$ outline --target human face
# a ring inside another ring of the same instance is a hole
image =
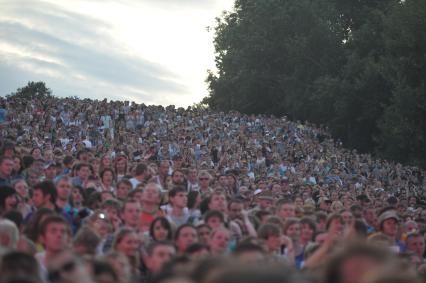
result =
[[[164,264],[168,262],[175,255],[176,251],[174,247],[169,245],[160,245],[156,247],[155,247],[153,251],[151,256],[148,258],[147,262],[147,266],[151,272],[156,272],[160,270]]]
[[[72,190],[72,194],[73,202],[76,203],[81,203],[83,200],[83,198],[80,192],[77,188],[75,188]]]
[[[178,251],[180,252],[184,252],[188,246],[198,241],[197,233],[195,229],[192,227],[185,227],[181,229],[179,234],[176,240],[176,246]]]
[[[139,245],[139,241],[136,234],[132,232],[125,235],[116,246],[116,250],[122,253],[127,256],[132,256],[136,254],[137,254],[138,247]]]
[[[233,220],[234,219],[238,219],[236,218],[242,219],[243,204],[241,203],[237,203],[235,202],[230,204],[229,213],[229,218]]]
[[[162,176],[167,176],[169,171],[169,163],[167,162],[162,162],[160,166],[160,169],[159,170]]]
[[[158,189],[155,185],[147,185],[143,191],[142,196],[142,201],[148,203],[153,204],[151,203],[156,204],[160,202],[160,193]]]
[[[211,229],[215,229],[219,227],[223,224],[219,217],[213,216],[208,219],[206,223]]]
[[[309,224],[305,223],[302,223],[301,226],[301,239],[305,242],[311,241],[313,236],[314,231]]]
[[[124,222],[127,226],[133,227],[137,227],[139,223],[139,219],[141,210],[140,205],[138,202],[129,202],[127,203],[126,203],[122,213],[122,218]]]
[[[184,208],[187,206],[187,202],[188,198],[187,197],[187,193],[183,192],[178,192],[175,196],[170,199],[172,203],[172,206],[178,208]]]
[[[126,160],[123,158],[121,158],[118,162],[117,160],[116,166],[117,172],[124,173],[125,173],[126,165]]]
[[[97,218],[93,225],[95,231],[99,234],[102,239],[104,237],[109,233],[110,229],[110,225],[107,221],[106,219],[103,219],[99,217],[97,217]]]
[[[5,211],[9,211],[16,208],[18,204],[18,200],[15,194],[8,196],[5,200]]]
[[[11,175],[12,173],[13,168],[14,164],[13,160],[9,159],[4,159],[2,163],[0,165],[0,172],[3,176],[7,176],[7,177]]]
[[[203,227],[197,228],[198,237],[201,244],[202,243],[207,244],[209,240],[210,232],[210,228],[205,226],[201,226]]]
[[[90,174],[90,168],[88,166],[84,166],[79,169],[81,170],[78,170],[77,174],[80,178],[80,179],[84,181],[87,180]]]
[[[295,206],[293,204],[285,203],[287,204],[283,204],[280,209],[278,214],[282,219],[286,219],[290,217],[294,217],[295,215]]]
[[[281,236],[279,235],[269,235],[267,239],[266,240],[266,245],[268,249],[270,252],[275,251],[277,251],[281,246]]]
[[[67,201],[70,195],[71,190],[71,186],[69,182],[65,179],[61,179],[57,184],[56,187],[58,198],[62,200]]]
[[[351,212],[349,211],[345,211],[341,213],[343,220],[346,226],[347,225],[351,225],[353,221],[353,216]]]
[[[225,196],[221,194],[213,194],[209,203],[209,209],[213,209],[221,211],[221,212],[225,213],[227,209],[227,202]]]
[[[35,189],[33,193],[33,198],[32,198],[34,206],[37,208],[41,208],[44,205],[45,201],[45,196],[44,196],[42,191],[38,189]]]
[[[153,232],[153,237],[156,241],[160,241],[167,240],[168,232],[168,231],[161,222],[162,221],[157,221],[154,223]]]
[[[195,182],[197,178],[197,170],[193,169],[191,170],[190,170],[188,174],[188,178],[191,182]]]
[[[66,224],[62,223],[56,223],[54,222],[47,225],[46,230],[42,236],[42,241],[44,245],[47,252],[53,253],[57,253],[63,250],[68,247],[70,236],[67,229]]]
[[[174,173],[172,177],[172,182],[175,184],[181,184],[179,185],[183,184],[184,180],[184,174],[182,172],[178,171],[174,172]]]
[[[295,241],[299,240],[300,232],[300,225],[299,223],[295,223],[291,225],[290,225],[285,232],[288,237]]]
[[[199,177],[199,183],[201,188],[207,188],[209,185],[209,178],[206,176],[203,176]]]
[[[212,254],[223,254],[227,249],[230,237],[229,232],[226,230],[222,229],[217,231],[210,237],[209,244]]]
[[[407,249],[415,254],[421,258],[422,258],[425,251],[425,239],[420,234],[419,236],[409,237],[407,240]]]
[[[106,186],[111,186],[113,179],[113,175],[111,171],[105,171],[103,175],[102,180],[103,184],[108,185]]]
[[[397,220],[393,218],[389,218],[389,219],[384,220],[383,225],[383,233],[388,236],[393,238],[396,237],[398,228],[398,225]]]
[[[111,167],[111,158],[109,156],[105,156],[101,159],[103,160],[101,161],[104,168]]]
[[[118,187],[117,188],[117,192],[116,194],[117,198],[123,200],[127,198],[128,196],[129,191],[131,190],[131,186],[128,185],[124,183],[120,183]]]
[[[26,198],[28,195],[28,187],[25,181],[20,181],[16,183],[14,187],[15,191],[23,198]]]

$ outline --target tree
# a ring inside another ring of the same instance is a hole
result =
[[[18,88],[16,92],[10,94],[9,96],[13,96],[25,99],[42,99],[48,97],[50,97],[52,93],[50,89],[46,87],[45,83],[40,81],[39,82],[35,82],[31,81],[32,82],[28,82],[27,86],[26,86],[22,88]]]

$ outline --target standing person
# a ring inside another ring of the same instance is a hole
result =
[[[188,192],[194,191],[198,191],[199,189],[199,185],[197,177],[198,173],[196,168],[195,167],[190,167],[186,176],[187,182],[187,188]]]
[[[124,227],[117,231],[114,237],[113,248],[114,250],[119,252],[125,255],[129,261],[131,266],[132,282],[135,282],[137,278],[139,278],[140,274],[139,270],[140,266],[140,252],[139,247],[141,243],[140,243],[137,232],[133,229],[128,227]]]
[[[71,182],[73,186],[78,186],[85,187],[85,186],[89,179],[89,177],[91,174],[91,166],[87,163],[80,163],[75,166],[76,176],[72,178]]]
[[[203,170],[204,171],[200,171],[198,175],[198,181],[199,186],[198,188],[201,194],[204,196],[211,193],[212,191],[212,189],[210,187],[210,182],[212,178],[210,174],[207,171]]]
[[[36,209],[44,208],[48,208],[54,211],[58,211],[56,206],[56,202],[57,194],[56,188],[52,181],[43,181],[43,182],[36,184],[33,189],[33,203]]]
[[[128,174],[128,162],[126,157],[124,156],[118,156],[114,164],[115,175],[117,180],[118,181],[119,181]]]
[[[100,172],[100,176],[101,184],[100,184],[102,191],[104,191],[113,192],[114,190],[115,177],[114,172],[111,168],[105,168]]]
[[[398,224],[399,218],[395,210],[387,210],[380,214],[380,215],[378,220],[380,229],[380,233],[388,237],[392,243],[392,248],[398,253],[404,253],[406,248],[404,243],[403,242],[399,240],[398,236],[399,222]]]

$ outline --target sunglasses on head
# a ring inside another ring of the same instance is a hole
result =
[[[48,274],[48,278],[50,282],[56,282],[60,279],[61,275],[61,273],[66,272],[70,272],[74,270],[76,266],[76,262],[74,260],[70,260],[62,265],[62,266],[55,270],[51,270]]]

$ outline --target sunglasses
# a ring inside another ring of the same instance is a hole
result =
[[[74,260],[70,260],[62,265],[61,267],[55,270],[51,270],[48,274],[48,278],[50,282],[55,282],[59,281],[60,277],[61,277],[61,273],[66,272],[71,272],[75,269],[76,265],[76,263]]]
[[[202,180],[200,181],[205,180],[209,180],[209,178],[199,178],[199,180]]]

